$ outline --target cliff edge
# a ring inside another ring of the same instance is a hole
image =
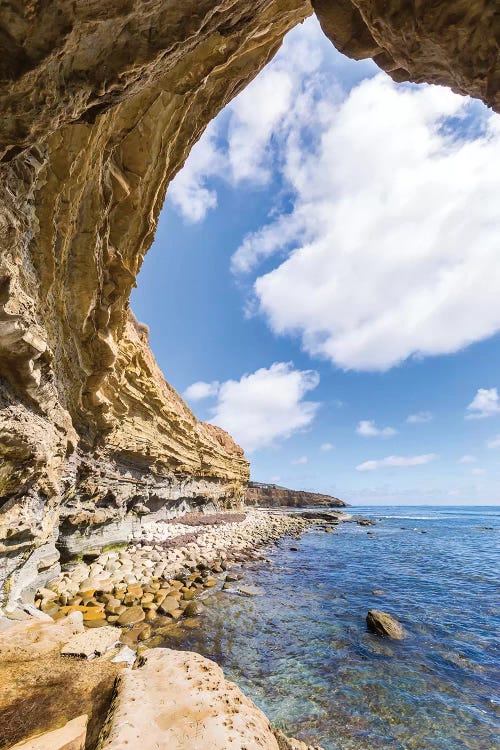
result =
[[[263,507],[294,507],[298,508],[311,507],[348,507],[347,503],[335,497],[323,494],[290,489],[273,484],[268,484],[250,481],[248,485],[246,496],[246,503],[249,505]]]

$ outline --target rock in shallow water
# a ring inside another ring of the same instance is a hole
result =
[[[366,619],[367,626],[370,631],[376,635],[388,637],[399,640],[403,639],[405,636],[405,631],[399,622],[389,614],[378,610],[373,609],[368,612]]]
[[[120,615],[116,623],[121,626],[126,626],[133,625],[142,621],[145,619],[145,614],[140,606],[131,606],[124,612]]]

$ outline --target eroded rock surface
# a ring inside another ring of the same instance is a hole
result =
[[[391,638],[397,640],[402,640],[405,636],[405,632],[402,626],[394,617],[387,613],[379,610],[371,609],[368,613],[366,619],[367,626],[370,631],[377,635]]]
[[[261,69],[278,48],[285,33],[312,11],[303,0],[259,0],[255,2],[130,2],[119,0],[103,3],[59,1],[48,4],[11,3],[0,17],[2,40],[8,45],[0,69],[0,151],[4,158],[0,171],[0,539],[4,582],[8,577],[11,600],[38,577],[38,567],[29,562],[36,548],[72,554],[97,543],[103,545],[130,538],[145,512],[174,515],[193,506],[228,507],[240,503],[249,473],[244,453],[223,430],[199,422],[164,379],[149,348],[147,328],[134,321],[127,302],[145,253],[151,243],[167,186],[209,121]]]
[[[12,750],[85,750],[86,731],[88,718],[87,715],[83,715],[68,722],[62,727],[24,741],[15,745]]]
[[[263,750],[279,750],[286,747],[309,750],[303,743],[285,745],[283,735],[279,744],[267,718],[234,684],[226,680],[221,669],[213,662],[198,654],[161,648],[147,651],[144,657],[144,663],[140,668],[123,672],[120,677],[117,692],[98,746],[99,750],[121,750],[125,747],[140,747],[144,750],[172,747],[181,750],[201,750],[206,747],[216,750],[259,748]]]

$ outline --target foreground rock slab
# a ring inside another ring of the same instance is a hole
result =
[[[15,745],[11,750],[84,750],[85,746],[87,723],[88,719],[87,715],[82,715],[68,722],[62,727],[53,731],[48,732]]]
[[[148,651],[140,668],[122,673],[113,705],[98,746],[99,750],[121,750],[125,747],[139,747],[143,750],[227,750],[242,750],[252,748],[263,750],[279,750],[279,744],[267,718],[234,684],[226,680],[221,669],[213,662],[196,653],[176,651],[168,649],[155,649]]]
[[[389,614],[375,609],[369,611],[366,618],[367,626],[370,631],[376,635],[383,636],[398,640],[402,640],[405,636],[405,631],[399,622]]]

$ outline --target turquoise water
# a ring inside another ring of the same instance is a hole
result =
[[[182,645],[215,659],[230,677],[267,713],[273,723],[307,742],[321,744],[327,750],[431,750],[490,750],[499,746],[498,699],[498,554],[500,508],[377,507],[351,509],[355,513],[381,520],[369,529],[351,523],[342,525],[333,535],[317,531],[305,534],[299,542],[286,539],[268,552],[272,565],[255,565],[244,570],[244,582],[258,585],[265,594],[250,599],[221,592],[213,597],[201,630],[192,631]],[[407,639],[397,643],[368,634],[364,618],[371,607],[394,613],[407,630]],[[384,595],[372,594],[374,589],[384,589]]]

